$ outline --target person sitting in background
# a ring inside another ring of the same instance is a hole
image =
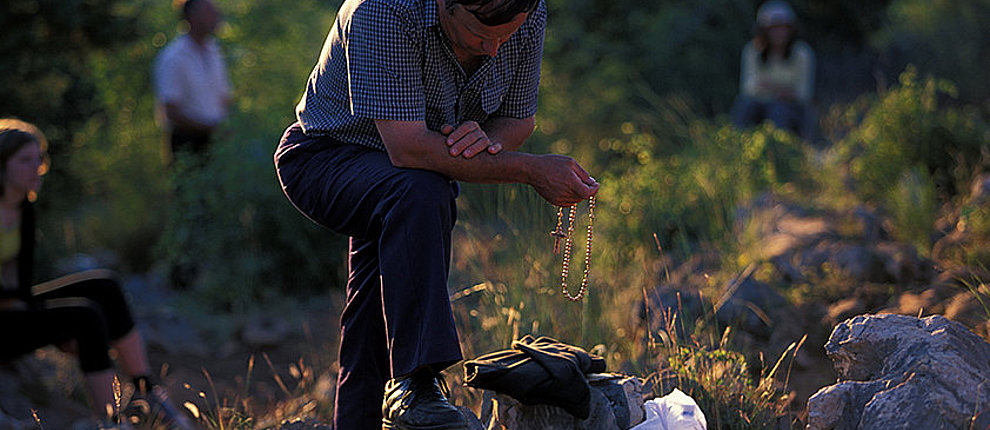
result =
[[[115,375],[109,349],[116,349],[118,362],[126,374],[133,378],[137,397],[156,407],[181,429],[193,429],[190,421],[171,404],[165,391],[153,382],[143,340],[135,324],[119,283],[109,270],[92,270],[74,274],[32,286],[35,230],[34,200],[41,184],[41,177],[49,168],[45,161],[46,139],[34,125],[16,119],[0,119],[0,346],[0,360],[9,360],[48,345],[56,345],[61,349],[76,354],[85,379],[85,385],[103,429],[130,428],[126,420],[120,420],[113,389]]]
[[[732,112],[733,125],[742,128],[754,126],[766,120],[772,121],[777,127],[789,130],[800,136],[807,138],[811,130],[810,110],[813,94],[815,75],[815,54],[810,46],[796,37],[796,17],[790,6],[783,1],[771,0],[760,7],[757,14],[756,36],[743,48],[741,62],[740,93]]]

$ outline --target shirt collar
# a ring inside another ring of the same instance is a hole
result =
[[[421,0],[424,5],[424,16],[423,14],[425,28],[428,28],[440,25],[439,24],[437,13],[437,5],[436,0]]]

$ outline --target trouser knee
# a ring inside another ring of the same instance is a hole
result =
[[[395,182],[392,191],[385,201],[388,206],[386,218],[391,215],[396,215],[406,219],[415,219],[421,217],[438,218],[452,224],[454,213],[454,201],[457,191],[457,185],[445,176],[432,172],[420,170],[409,170],[401,175]]]
[[[83,272],[79,274],[70,275],[51,282],[65,282],[65,283],[39,293],[38,298],[47,301],[55,300],[59,302],[84,303],[88,306],[94,306],[99,309],[107,334],[111,340],[118,340],[134,329],[135,323],[119,281],[114,277],[99,275],[79,280],[72,278],[92,272]]]
[[[93,303],[88,303],[54,308],[52,312],[61,315],[57,317],[65,322],[65,328],[69,338],[77,342],[80,367],[85,372],[92,372],[105,370],[112,367],[112,363],[109,357],[109,338],[107,334],[106,318],[99,306]]]

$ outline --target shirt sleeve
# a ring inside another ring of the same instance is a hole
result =
[[[532,26],[525,43],[527,49],[521,59],[510,83],[502,103],[494,115],[498,116],[516,118],[527,118],[536,114],[538,105],[538,93],[543,53],[544,37],[547,15],[545,2],[541,0],[534,11],[532,18]]]
[[[411,20],[405,17],[388,2],[376,0],[361,2],[344,24],[344,44],[347,72],[347,84],[351,114],[363,118],[411,121],[425,119],[425,98],[422,83],[420,38]]]

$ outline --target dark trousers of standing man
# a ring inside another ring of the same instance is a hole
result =
[[[287,129],[275,154],[276,169],[284,192],[294,206],[312,220],[339,233],[350,236],[349,273],[346,289],[346,303],[341,316],[341,335],[334,426],[336,430],[367,430],[381,427],[381,409],[385,383],[389,379],[408,374],[419,367],[429,365],[438,371],[462,359],[450,306],[447,285],[452,227],[455,221],[457,185],[444,176],[431,171],[393,167],[385,152],[356,145],[341,143],[330,138],[306,136],[297,123]]]
[[[193,131],[176,128],[171,131],[170,136],[171,151],[173,156],[181,152],[187,152],[201,156],[205,154],[212,140],[211,133]]]

